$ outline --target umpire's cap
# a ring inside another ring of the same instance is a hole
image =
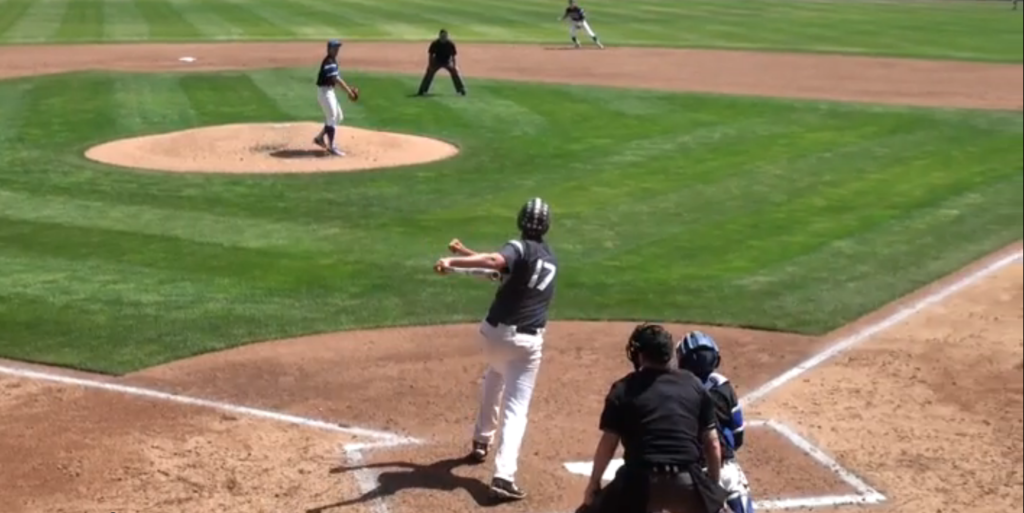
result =
[[[675,344],[672,335],[661,325],[645,323],[636,327],[632,333],[627,344],[627,357],[637,370],[640,366],[641,356],[652,364],[668,364],[672,359]]]

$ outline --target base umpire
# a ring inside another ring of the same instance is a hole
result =
[[[606,398],[600,421],[601,439],[595,451],[593,471],[579,513],[645,513],[667,511],[674,513],[720,513],[728,495],[720,485],[721,456],[714,405],[711,398],[698,379],[690,372],[674,369],[673,356],[675,345],[672,335],[659,325],[643,324],[634,329],[627,345],[627,355],[636,370],[613,384]],[[608,486],[602,489],[602,477],[620,442],[624,449],[624,463]],[[701,464],[707,464],[706,473]]]
[[[428,48],[428,65],[418,90],[417,96],[426,95],[437,72],[441,69],[447,70],[451,76],[456,92],[460,95],[466,96],[466,89],[456,63],[457,49],[454,43],[450,38],[446,29],[441,29],[438,38],[431,43]]]

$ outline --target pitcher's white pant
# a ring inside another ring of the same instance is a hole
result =
[[[543,331],[536,335],[516,333],[514,327],[503,325],[493,327],[484,321],[479,330],[484,339],[484,351],[488,364],[483,381],[480,407],[473,440],[490,445],[494,440],[499,424],[499,414],[501,414],[501,432],[495,458],[495,477],[513,481],[518,467],[518,458],[528,422],[528,412],[541,362],[543,339]]]
[[[749,483],[745,474],[737,462],[733,460],[723,463],[720,473],[720,485],[729,492],[727,503],[728,510],[732,513],[752,513],[754,512]]]
[[[335,88],[328,86],[318,87],[318,101],[324,115],[326,126],[334,127],[341,123],[343,119],[343,114],[336,96]]]
[[[586,20],[578,22],[572,22],[570,25],[570,34],[572,38],[577,38],[577,31],[582,29],[590,38],[594,38],[596,35],[589,25],[589,24]]]

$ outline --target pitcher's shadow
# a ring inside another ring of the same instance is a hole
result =
[[[278,150],[272,151],[269,153],[272,157],[284,159],[295,159],[324,158],[330,155],[329,153],[321,149],[282,149]]]
[[[427,465],[408,462],[385,462],[361,465],[335,467],[330,470],[331,475],[367,469],[385,469],[394,468],[399,470],[382,471],[377,474],[377,487],[359,497],[309,509],[305,513],[324,513],[332,509],[365,503],[378,499],[385,499],[394,495],[403,490],[414,489],[422,489],[449,492],[461,489],[467,491],[478,506],[493,506],[501,503],[490,496],[488,485],[477,479],[455,475],[453,471],[458,468],[476,464],[466,456],[437,461]]]

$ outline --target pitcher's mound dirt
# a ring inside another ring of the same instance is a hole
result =
[[[454,145],[427,137],[376,131],[344,126],[338,128],[336,143],[346,154],[342,157],[334,156],[312,142],[322,126],[318,123],[267,123],[222,125],[113,141],[88,149],[85,156],[92,160],[121,167],[178,172],[243,173],[287,173],[348,172],[419,164],[441,160],[455,156],[459,150]]]

